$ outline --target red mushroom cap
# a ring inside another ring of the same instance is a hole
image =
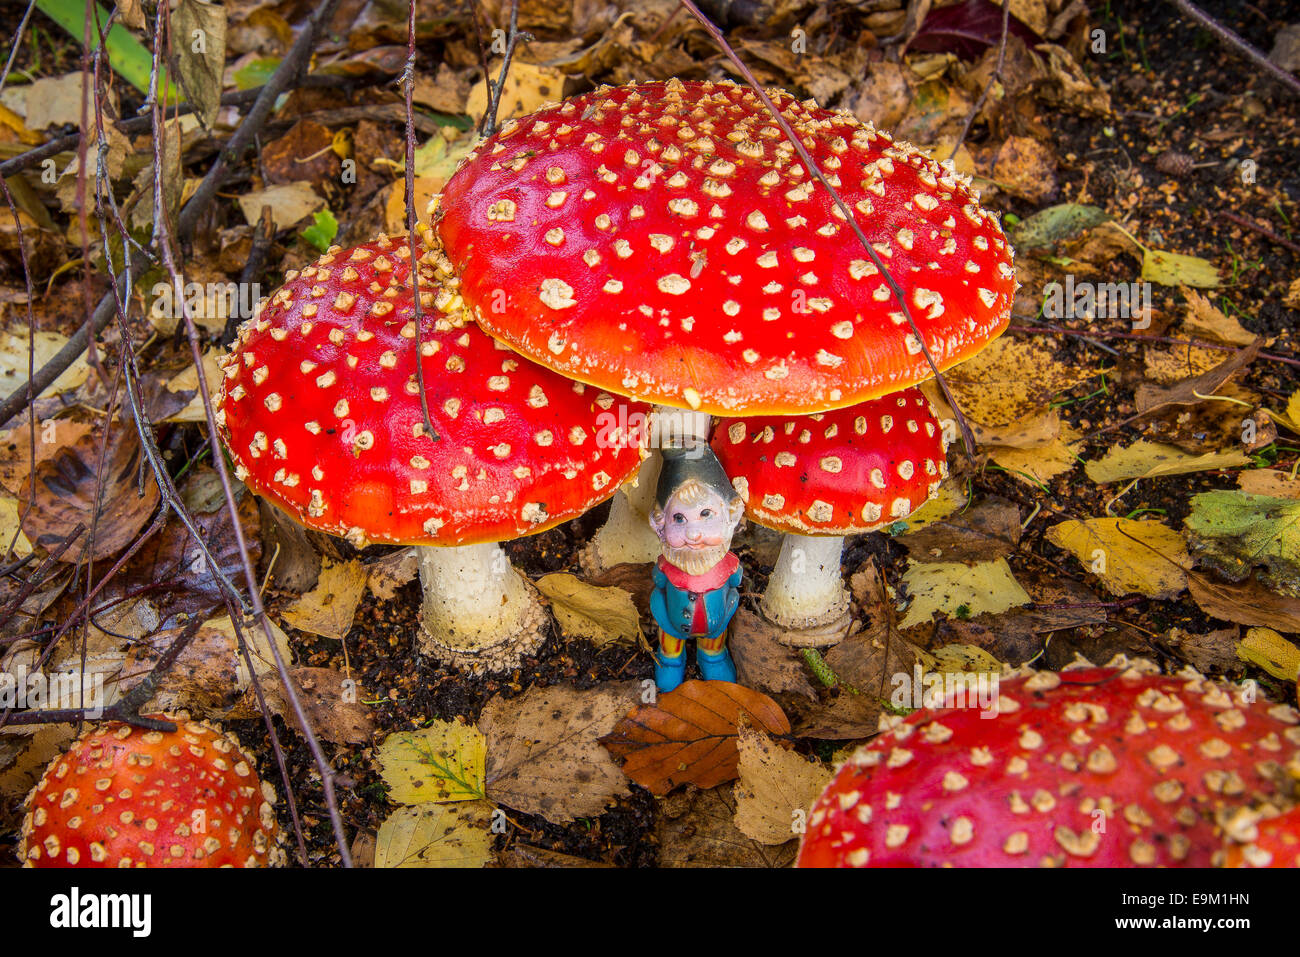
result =
[[[1228,842],[1225,866],[1236,868],[1248,867],[1291,868],[1300,867],[1300,807],[1294,807],[1278,815],[1261,819],[1259,814],[1248,812],[1243,823],[1246,833],[1235,835],[1237,839]]]
[[[1222,834],[1215,817],[1223,810],[1267,800],[1276,792],[1280,770],[1300,749],[1300,716],[1292,707],[1238,697],[1206,678],[1138,674],[1134,669],[1090,668],[1059,673],[1047,672],[1001,682],[994,718],[984,718],[977,707],[918,711],[862,748],[840,769],[813,807],[800,853],[799,866],[1209,866],[1222,856]]]
[[[746,504],[746,514],[759,524],[784,532],[806,535],[845,535],[882,528],[906,516],[932,496],[947,473],[944,437],[931,405],[919,389],[911,388],[829,413],[795,417],[747,417],[726,422],[713,433],[712,446]]]
[[[513,348],[563,374],[632,397],[721,415],[806,413],[854,404],[920,382],[933,374],[891,291],[823,186],[804,165],[752,90],[727,82],[673,80],[597,90],[508,123],[475,150],[447,184],[431,217],[434,229],[462,282],[459,290],[483,328]],[[940,369],[970,357],[1006,327],[1015,286],[1011,251],[995,215],[980,208],[966,178],[911,146],[858,121],[851,113],[825,110],[773,89],[772,99],[850,208],[904,294],[921,334]]]
[[[19,855],[28,867],[249,867],[281,864],[278,826],[272,807],[275,795],[234,739],[204,723],[158,716],[179,724],[173,733],[145,730],[110,721],[87,732],[51,763],[28,797]]]
[[[425,435],[415,367],[416,331],[407,242],[385,238],[350,249],[332,251],[288,280],[258,316],[243,326],[226,364],[218,414],[223,437],[242,480],[308,527],[364,542],[460,545],[502,541],[543,530],[575,516],[608,497],[638,468],[642,455],[636,425],[649,408],[631,403],[623,415],[612,397],[565,379],[507,350],[457,314],[442,315],[433,304],[451,296],[438,286],[432,266],[420,264],[424,327],[421,337],[427,403],[437,439]]]

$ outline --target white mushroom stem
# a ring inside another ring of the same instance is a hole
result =
[[[545,641],[546,614],[535,588],[513,568],[501,546],[492,543],[450,547],[421,546],[416,548],[423,594],[419,648],[444,663],[467,669],[474,674],[511,669]]]
[[[785,643],[799,647],[821,647],[836,643],[844,637],[850,627],[849,596],[842,579],[841,564],[843,537],[786,534],[776,564],[772,571],[761,604],[764,615],[786,633],[781,637]]]
[[[711,421],[708,414],[656,405],[649,424],[652,453],[642,464],[634,481],[625,485],[612,499],[609,517],[580,553],[580,565],[589,574],[598,574],[620,563],[653,563],[661,555],[661,543],[649,524],[649,516],[653,507],[662,458],[657,449],[689,439],[707,442]]]

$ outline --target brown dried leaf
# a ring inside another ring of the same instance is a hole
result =
[[[53,550],[80,524],[86,529],[78,543],[64,552],[61,561],[80,561],[90,540],[90,527],[95,524],[94,544],[88,556],[97,561],[117,553],[130,544],[149,520],[159,503],[160,493],[152,474],[145,468],[144,495],[137,494],[142,454],[135,429],[116,425],[108,434],[103,459],[102,486],[98,479],[102,434],[89,433],[43,462],[25,479],[19,492],[20,509],[31,505],[23,521],[24,534],[34,543]]]
[[[728,682],[692,680],[657,698],[655,703],[636,707],[599,741],[615,756],[623,759],[623,773],[655,794],[666,794],[676,786],[689,783],[706,789],[733,779],[737,773],[738,755],[736,737],[742,720],[747,719],[776,735],[786,735],[791,730],[787,719],[778,704],[764,694]]]
[[[898,539],[916,560],[968,561],[985,561],[1008,556],[1018,548],[1021,534],[1019,508],[1005,499],[990,497],[971,508],[917,530],[907,532]]]
[[[1188,587],[1193,600],[1207,614],[1218,619],[1251,626],[1264,626],[1286,633],[1300,633],[1300,599],[1280,595],[1262,585],[1253,577],[1237,584],[1230,584],[1193,572],[1188,572]]]
[[[1250,345],[1233,354],[1210,370],[1194,377],[1163,387],[1146,383],[1139,385],[1135,393],[1135,406],[1139,414],[1145,414],[1169,406],[1195,405],[1205,401],[1201,396],[1213,394],[1234,375],[1250,365],[1254,361],[1263,345],[1263,338],[1255,338]]]
[[[790,692],[812,699],[816,697],[815,689],[809,680],[803,660],[797,651],[777,640],[779,629],[742,607],[733,618],[728,644],[736,665],[739,684],[773,693]]]
[[[553,823],[563,823],[580,817],[600,814],[615,798],[631,793],[626,779],[608,753],[599,744],[602,735],[609,734],[636,699],[640,683],[631,681],[602,684],[586,691],[564,686],[535,687],[514,699],[495,696],[484,708],[477,726],[487,739],[487,792],[490,799],[520,811],[540,816]]]
[[[797,841],[791,840],[778,847],[765,846],[745,836],[735,825],[736,802],[731,787],[722,786],[704,790],[689,789],[686,793],[672,796],[661,802],[655,832],[660,847],[659,862],[662,867],[722,867],[785,868],[793,864],[797,851]]]
[[[376,726],[371,708],[361,703],[361,691],[357,681],[334,669],[314,667],[291,667],[288,671],[304,713],[314,732],[329,742],[340,744],[364,745],[370,743]],[[292,726],[301,730],[282,684],[278,682],[267,682],[264,688],[268,707]]]
[[[812,804],[832,777],[830,770],[780,746],[767,735],[747,727],[741,729],[738,740],[739,758],[739,779],[734,787],[737,806],[735,822],[738,829],[752,839],[766,845],[784,844],[799,832],[795,827],[806,820]]]
[[[357,608],[367,583],[367,575],[361,562],[356,559],[341,563],[323,562],[319,578],[312,590],[300,596],[282,612],[282,618],[296,629],[341,641],[351,629]]]

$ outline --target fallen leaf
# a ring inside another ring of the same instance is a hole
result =
[[[399,808],[380,827],[376,838],[374,867],[379,868],[482,868],[492,857],[490,823],[493,808],[488,802],[475,801],[450,804],[427,804]]]
[[[1228,584],[1194,572],[1189,574],[1189,591],[1193,599],[1205,613],[1215,618],[1240,624],[1265,626],[1287,633],[1300,633],[1300,599],[1278,594],[1262,585],[1253,577],[1240,584]]]
[[[1199,558],[1207,561],[1235,582],[1246,578],[1255,566],[1264,565],[1269,582],[1291,596],[1300,596],[1300,501],[1245,493],[1240,491],[1212,491],[1193,496],[1185,525],[1193,534],[1192,544]]]
[[[237,199],[247,224],[257,226],[263,206],[271,207],[273,221],[277,230],[290,228],[325,206],[325,201],[315,192],[310,183],[297,182],[273,186],[259,191],[244,192]]]
[[[793,865],[799,843],[792,839],[785,844],[775,847],[764,845],[745,836],[735,825],[736,801],[731,787],[721,786],[704,790],[688,789],[685,793],[670,796],[661,803],[655,826],[655,835],[659,848],[659,866],[667,868],[701,867],[714,868],[784,868]]]
[[[1164,637],[1164,642],[1172,647],[1172,653],[1204,674],[1227,673],[1241,666],[1236,651],[1238,643],[1238,628],[1234,626],[1201,634],[1186,631],[1180,628],[1172,628]]]
[[[1275,677],[1288,681],[1296,681],[1300,673],[1300,648],[1272,629],[1260,627],[1249,628],[1245,637],[1237,646],[1236,653],[1242,660],[1256,665]]]
[[[175,46],[180,77],[189,101],[194,105],[205,126],[211,128],[214,123],[220,106],[226,46],[227,11],[225,7],[207,3],[202,0],[180,0],[173,15],[172,29],[180,40]]]
[[[532,64],[517,59],[512,62],[499,98],[498,123],[504,123],[510,118],[532,113],[548,102],[558,102],[563,98],[565,74],[558,69]],[[486,112],[488,104],[487,81],[481,78],[470,90],[462,112],[469,114],[476,126]],[[491,65],[489,73],[495,83],[500,71],[500,62]]]
[[[1250,345],[1231,355],[1213,368],[1199,375],[1165,387],[1144,382],[1138,386],[1135,392],[1135,406],[1139,414],[1146,414],[1168,406],[1196,405],[1205,401],[1204,396],[1213,394],[1227,381],[1254,361],[1263,345],[1263,338],[1254,338]]]
[[[388,785],[390,801],[406,804],[473,800],[485,798],[485,737],[477,728],[454,721],[434,720],[430,726],[416,731],[391,734],[379,746],[377,758],[381,774]]]
[[[37,371],[47,364],[67,343],[67,337],[55,332],[37,331],[34,339],[29,338],[25,329],[12,332],[0,330],[0,387],[7,396],[26,385],[28,376],[29,353]],[[45,397],[62,393],[78,388],[86,380],[90,369],[83,356],[76,360],[48,387],[40,395]]]
[[[916,560],[974,562],[1006,557],[1018,549],[1021,533],[1019,508],[1007,500],[991,496],[963,512],[931,524],[920,530],[910,530],[897,539]]]
[[[934,671],[942,673],[989,673],[1000,674],[1003,670],[1002,662],[979,646],[962,643],[950,643],[934,649],[931,653],[934,660]]]
[[[971,419],[988,426],[1008,425],[1046,408],[1053,397],[1089,378],[1091,373],[1062,363],[1055,353],[1042,344],[1023,338],[1006,336],[996,340],[975,356],[946,371],[945,377],[962,410]]]
[[[314,667],[294,667],[287,670],[308,723],[318,736],[331,743],[357,745],[369,744],[376,726],[371,709],[360,702],[361,692],[357,681],[332,668]],[[269,684],[265,691],[269,709],[301,732],[302,728],[279,681]]]
[[[1248,455],[1240,451],[1219,452],[1196,455],[1185,452],[1174,446],[1139,440],[1129,446],[1113,448],[1101,458],[1088,462],[1084,468],[1089,478],[1098,484],[1240,467],[1252,464]]]
[[[143,455],[135,429],[121,425],[112,427],[107,439],[97,432],[86,435],[38,465],[23,483],[18,495],[20,506],[28,510],[23,518],[23,531],[31,542],[52,550],[65,540],[80,523],[85,529],[78,541],[61,555],[62,562],[77,562],[87,555],[97,561],[122,551],[148,523],[160,500],[159,489],[149,469],[145,466],[143,487],[138,483]],[[92,523],[94,527],[93,547],[88,552]]]
[[[282,612],[282,618],[296,629],[341,641],[352,628],[356,610],[367,583],[367,574],[360,560],[353,560],[337,563],[324,560],[317,583],[311,590],[300,596]]]
[[[998,149],[993,165],[993,179],[1010,193],[1035,204],[1045,201],[1055,193],[1057,188],[1055,155],[1046,145],[1030,137],[1013,135],[1006,138]]]
[[[744,686],[772,693],[789,692],[811,698],[816,698],[816,691],[808,679],[806,666],[799,652],[777,639],[782,630],[742,606],[736,613],[732,621],[728,644],[737,668],[738,682]]]
[[[850,690],[869,697],[886,698],[892,674],[911,673],[915,664],[925,658],[925,654],[899,635],[895,607],[888,594],[884,578],[875,560],[871,557],[850,579],[854,599],[865,618],[865,627],[850,634],[825,654],[825,663],[839,680]]]
[[[1050,527],[1046,532],[1047,540],[1073,554],[1087,570],[1096,575],[1111,594],[1121,596],[1136,593],[1149,597],[1172,598],[1186,587],[1186,569],[1191,563],[1182,535],[1155,520],[1136,520],[1106,517],[1064,521]]]
[[[621,588],[595,586],[567,573],[552,573],[535,581],[536,588],[551,602],[551,609],[565,637],[590,639],[598,649],[613,643],[634,643],[642,636],[639,616],[631,595]]]
[[[1242,491],[1252,494],[1279,498],[1300,499],[1300,479],[1280,470],[1260,469],[1244,470],[1238,474],[1238,484]]]
[[[378,560],[365,563],[367,585],[374,595],[383,600],[391,600],[396,597],[398,589],[413,580],[418,575],[419,557],[414,547],[388,553]]]
[[[1009,231],[1017,250],[1053,247],[1058,242],[1073,238],[1081,233],[1110,219],[1109,215],[1102,209],[1095,206],[1066,203],[1044,208],[1023,220]]]
[[[1141,276],[1142,280],[1172,287],[1184,285],[1199,289],[1216,288],[1221,281],[1217,268],[1204,258],[1148,248],[1144,250]]]
[[[495,697],[484,707],[478,726],[487,740],[486,781],[488,796],[503,805],[559,823],[599,814],[618,797],[630,793],[629,782],[600,743],[600,737],[612,731],[636,699],[641,683],[629,681],[603,684],[587,690],[561,686],[531,688],[515,699]]]
[[[752,728],[740,728],[737,744],[739,753],[738,780],[734,787],[737,808],[735,818],[736,827],[748,837],[765,845],[780,845],[802,833],[813,803],[831,779],[831,770],[778,745],[771,737]]]
[[[1017,582],[1005,558],[971,565],[956,562],[920,563],[910,560],[902,581],[911,600],[898,627],[906,629],[929,621],[935,612],[944,612],[950,617],[971,617],[981,614],[995,614],[1016,606],[1030,604],[1031,598]]]
[[[1208,298],[1191,289],[1184,289],[1183,293],[1186,301],[1186,312],[1182,326],[1191,337],[1210,340],[1238,346],[1249,346],[1256,338],[1255,334],[1244,328],[1237,319],[1228,316],[1214,306]]]
[[[637,706],[599,741],[615,756],[623,759],[622,773],[659,796],[684,783],[707,789],[736,777],[738,756],[736,738],[741,721],[746,719],[776,735],[789,734],[789,721],[775,701],[760,693],[729,682],[690,680],[673,691],[659,695],[654,703]]]

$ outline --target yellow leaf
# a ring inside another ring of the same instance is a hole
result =
[[[1009,608],[1030,603],[1030,597],[1015,579],[1005,558],[971,565],[957,562],[920,563],[910,561],[902,580],[913,599],[898,627],[905,629],[929,621],[933,613],[942,611],[951,617],[1001,613]]]
[[[559,69],[531,64],[515,59],[510,66],[499,101],[498,123],[504,123],[508,118],[532,113],[548,102],[562,100],[565,75]],[[487,111],[488,101],[487,82],[481,78],[471,89],[466,101],[464,112],[472,117],[476,126]],[[499,75],[499,64],[494,64],[489,72],[494,83]]]
[[[1187,584],[1185,569],[1191,564],[1185,541],[1177,532],[1154,520],[1134,520],[1119,518],[1096,518],[1083,521],[1069,520],[1050,527],[1047,532],[1048,540],[1073,554],[1085,568],[1097,576],[1112,594],[1119,596],[1137,593],[1150,597],[1169,598],[1181,592]]]
[[[1296,680],[1300,672],[1300,648],[1272,629],[1261,627],[1249,628],[1245,638],[1238,644],[1237,655],[1243,660],[1255,664],[1275,677],[1290,681]]]
[[[1078,462],[1078,452],[1082,443],[1068,441],[1068,429],[1063,429],[1063,436],[1041,446],[1029,448],[994,447],[989,450],[989,456],[998,465],[1006,469],[1012,476],[1025,483],[1037,487],[1072,469]]]
[[[641,635],[639,615],[630,594],[622,588],[591,585],[568,573],[555,573],[544,576],[536,582],[537,589],[552,603],[552,610],[565,636],[588,638],[598,647],[614,642],[635,642]]]
[[[982,648],[972,645],[960,643],[952,643],[933,650],[934,665],[932,670],[948,673],[1001,673],[1003,669],[1002,663]]]
[[[352,627],[356,609],[366,585],[367,574],[361,562],[356,559],[340,563],[323,562],[319,579],[312,590],[302,595],[283,612],[283,618],[295,628],[325,637],[341,640]]]
[[[493,807],[486,802],[476,801],[450,805],[428,804],[397,809],[380,827],[376,840],[374,867],[379,868],[480,868],[492,858],[490,823]]]
[[[1174,446],[1140,440],[1129,446],[1113,449],[1100,459],[1089,462],[1084,466],[1088,477],[1098,484],[1129,480],[1238,467],[1251,464],[1251,459],[1244,452],[1236,451],[1209,453],[1198,455],[1184,451]]]
[[[26,384],[29,358],[29,339],[25,328],[15,332],[0,331],[0,388],[7,396]],[[67,337],[55,332],[37,331],[35,335],[34,354],[34,367],[39,371],[67,343]],[[79,358],[40,395],[48,396],[76,389],[85,381],[90,369],[84,357]]]
[[[1148,248],[1144,250],[1141,279],[1172,287],[1185,285],[1197,288],[1216,288],[1220,283],[1220,278],[1216,267],[1207,260],[1197,257]]]
[[[378,757],[381,773],[389,788],[389,798],[395,802],[409,804],[474,800],[485,797],[485,738],[477,728],[456,722],[436,721],[429,727],[413,732],[390,734],[379,747]]]
[[[14,543],[14,556],[21,558],[31,553],[32,547],[29,541],[20,528],[20,516],[17,499],[7,496],[0,496],[0,540],[4,548],[8,548],[10,541]]]
[[[776,744],[768,735],[751,727],[742,727],[737,742],[739,753],[738,771],[739,779],[734,787],[736,802],[735,825],[744,835],[761,844],[778,845],[791,840],[797,835],[793,825],[807,817],[812,804],[831,779],[831,771],[824,767]]]

